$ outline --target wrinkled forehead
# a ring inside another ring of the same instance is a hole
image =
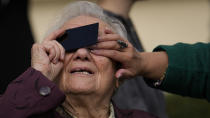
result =
[[[103,35],[103,33],[106,27],[109,28],[110,28],[110,26],[101,20],[97,18],[94,17],[81,15],[82,16],[78,16],[74,18],[73,18],[65,23],[61,29],[65,30],[68,29],[79,27],[91,24],[98,23],[99,23],[99,35]]]

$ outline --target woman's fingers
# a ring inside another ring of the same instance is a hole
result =
[[[65,50],[61,44],[56,41],[55,40],[55,44],[59,47],[60,51],[60,60],[62,60],[63,62],[65,55]]]
[[[92,53],[98,55],[107,57],[119,62],[121,62],[125,61],[125,58],[127,57],[123,57],[123,55],[120,51],[114,50],[105,50],[101,49],[99,50],[91,50]]]
[[[106,35],[107,34],[114,34],[114,33],[111,29],[106,27],[104,31]]]
[[[55,59],[54,57],[53,62],[55,65],[58,61],[60,57],[61,53],[59,47],[55,44],[57,43],[52,42],[53,47],[55,50]]]
[[[136,50],[128,40],[124,40],[121,36],[117,34],[113,34],[113,32],[109,31],[105,31],[107,32],[106,35],[99,37],[99,40],[97,44],[91,47],[94,50],[91,50],[92,53],[97,55],[104,56],[110,58],[115,61],[121,63],[121,66],[117,71],[115,75],[117,78],[121,78],[121,79],[133,77],[139,74],[141,70],[141,68],[139,68],[139,63],[141,60],[141,58],[138,51]]]
[[[116,34],[107,34],[103,36],[99,36],[98,38],[98,42],[109,41],[123,40],[120,35]]]
[[[57,38],[61,36],[65,33],[65,30],[60,29],[52,33],[47,37],[43,40],[42,44],[45,46],[46,50],[49,54],[49,56],[50,60],[54,63],[57,63],[59,59],[60,60],[64,60],[65,52],[64,48],[63,47],[63,46],[56,41]]]
[[[52,42],[55,47],[57,56],[56,58],[56,62],[59,60],[64,60],[65,52],[65,51],[62,45],[60,44],[55,40],[52,41]]]
[[[90,47],[92,49],[96,49],[96,50],[100,49],[109,50],[114,50],[122,52],[127,52],[125,51],[129,50],[133,48],[131,44],[127,41],[121,40],[118,40],[114,41],[108,41],[100,42]]]
[[[120,45],[116,42],[118,41],[103,41],[105,42],[101,42],[94,45],[89,48],[96,49],[106,49],[115,50],[119,50],[120,49]]]
[[[117,34],[112,34],[114,33],[110,30],[105,30],[106,33],[106,31],[109,32],[108,34],[98,37],[98,43],[90,47],[90,48],[95,49],[105,49],[112,50],[125,51],[125,49],[127,49],[131,47],[132,47],[132,46],[128,40],[124,40],[121,36]]]
[[[63,63],[62,61],[64,60],[65,52],[64,48],[55,40],[58,36],[59,37],[65,33],[65,31],[61,30],[57,30],[57,31],[53,33],[46,38],[40,43],[37,43],[33,45],[32,52],[32,67],[38,70],[44,74],[47,77],[51,80],[55,80],[54,79],[58,74],[62,68],[63,67]]]
[[[119,79],[129,78],[133,76],[133,73],[130,71],[126,69],[121,69],[117,70],[117,72],[115,73],[115,77]]]
[[[63,51],[59,45],[58,45],[56,41],[45,41],[43,44],[44,48],[45,46],[46,52],[47,52],[49,56],[49,60],[55,64],[57,63],[59,59],[61,59],[62,56],[61,56],[63,52]]]
[[[92,53],[96,55],[103,56],[110,58],[115,61],[121,63],[121,66],[117,71],[115,75],[117,79],[118,78],[122,79],[132,77],[136,75],[137,75],[138,71],[138,66],[139,60],[140,60],[138,56],[139,56],[138,53],[133,52],[130,50],[127,51],[129,52],[123,52],[115,50],[106,50],[101,49],[97,50],[91,50]]]
[[[60,29],[52,33],[42,41],[45,42],[43,41],[48,41],[57,40],[55,39],[61,36],[65,33],[65,30],[62,30]]]
[[[118,41],[108,41],[100,42],[92,46],[89,47],[92,49],[102,49],[113,50],[124,51],[130,47],[130,44],[121,40],[116,40]]]
[[[53,61],[56,56],[56,53],[55,48],[51,47],[48,47],[47,44],[45,47],[48,54],[49,52],[49,60],[52,61]]]

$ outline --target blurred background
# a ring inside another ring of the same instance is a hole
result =
[[[130,13],[130,16],[134,24],[138,34],[140,38],[145,51],[152,51],[153,48],[160,44],[173,44],[179,42],[191,43],[200,42],[210,42],[210,1],[208,0],[144,0],[142,1],[138,1],[133,7]],[[28,23],[30,26],[31,34],[32,35],[28,37],[32,39],[36,42],[40,42],[44,37],[46,32],[53,22],[56,14],[67,4],[77,0],[24,0],[27,5],[26,11],[27,10],[25,17],[28,17]],[[170,118],[210,118],[210,103],[204,100],[190,98],[167,93],[164,93],[166,98],[166,103],[167,113]],[[6,5],[11,1],[15,0],[1,0],[1,18],[5,17],[4,11],[13,11]],[[18,1],[18,3],[21,8],[22,2]],[[96,2],[96,0],[90,0],[88,1]],[[1,28],[1,32],[6,29]],[[2,23],[1,27],[6,25]],[[6,17],[5,20],[9,20]],[[23,72],[22,70],[19,72]],[[8,72],[8,70],[5,71]]]
[[[130,13],[130,16],[132,19],[138,32],[137,32],[146,51],[152,51],[153,48],[159,44],[173,44],[177,42],[181,42],[192,43],[200,41],[201,42],[206,42],[210,40],[209,32],[210,30],[210,16],[209,18],[210,13],[209,0],[146,0],[142,1],[137,1]],[[66,4],[72,1],[77,1],[75,0],[30,0],[29,11],[30,21],[35,40],[38,41],[42,40],[43,36],[54,17],[57,12]],[[88,0],[93,2],[97,0],[95,0]]]

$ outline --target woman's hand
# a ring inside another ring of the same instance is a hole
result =
[[[142,71],[143,65],[141,65],[141,57],[139,52],[130,44],[128,40],[125,40],[118,35],[107,29],[105,31],[106,35],[99,37],[98,43],[90,48],[94,49],[92,51],[92,53],[97,54],[95,55],[105,56],[114,60],[121,63],[121,65],[120,69],[117,70],[116,75],[115,73],[116,78],[128,78],[136,76]],[[122,49],[117,41],[118,40],[120,40],[126,43],[127,45],[127,47],[123,48]]]
[[[35,69],[39,71],[46,76],[49,80],[53,81],[56,77],[62,68],[63,66],[63,62],[65,54],[65,50],[64,49],[55,39],[65,32],[59,30],[53,33],[45,39],[44,39],[42,43],[35,43],[32,48],[31,53],[31,66]]]

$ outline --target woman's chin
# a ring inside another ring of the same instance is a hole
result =
[[[62,87],[64,92],[77,93],[90,93],[96,91],[98,85],[96,84],[98,84],[97,80],[95,76],[88,77],[78,76],[70,76],[72,77],[68,77],[64,79],[63,80],[61,84],[61,88]]]
[[[78,94],[88,94],[93,93],[97,90],[97,86],[92,84],[87,84],[82,83],[78,84],[72,84],[66,87],[64,90],[69,93]]]
[[[89,89],[91,90],[85,89],[72,89],[68,91],[72,94],[83,95],[85,95],[90,94],[94,92],[94,90]]]

